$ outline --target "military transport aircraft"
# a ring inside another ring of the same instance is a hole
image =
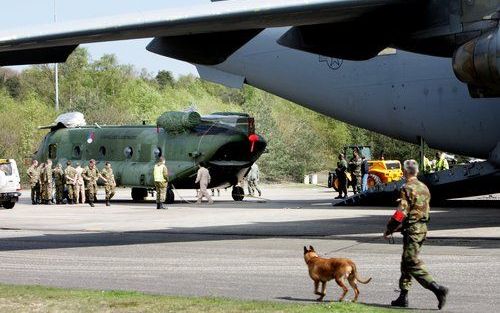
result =
[[[41,128],[50,130],[41,143],[34,157],[41,162],[50,159],[57,163],[65,164],[67,160],[88,164],[89,159],[95,159],[99,168],[104,167],[104,161],[109,161],[113,167],[117,186],[132,187],[132,198],[137,201],[143,200],[154,187],[152,169],[157,159],[162,156],[165,158],[169,172],[169,187],[166,201],[171,204],[174,200],[173,187],[181,189],[196,189],[195,179],[199,162],[205,162],[209,165],[212,179],[209,187],[217,187],[222,188],[233,187],[232,196],[235,201],[242,201],[245,193],[239,184],[247,173],[251,165],[259,158],[266,148],[266,141],[255,133],[254,119],[244,113],[216,113],[201,117],[197,112],[166,112],[158,118],[156,125],[98,126],[86,126],[83,116],[75,119],[80,113],[68,113],[59,117],[54,124]]]
[[[195,64],[202,78],[234,87],[240,87],[245,83],[270,92],[322,113],[361,127],[413,143],[425,142],[434,148],[488,160],[488,165],[500,168],[500,129],[497,118],[500,114],[500,2],[496,0],[259,0],[252,1],[230,0],[206,4],[189,9],[162,11],[67,24],[58,24],[0,35],[0,65],[57,62],[63,62],[80,43],[151,37],[156,37],[147,47],[149,51]]]

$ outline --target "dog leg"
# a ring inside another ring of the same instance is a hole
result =
[[[352,275],[352,274],[348,277],[348,281],[350,285],[353,289],[355,294],[353,301],[353,302],[357,302],[357,301],[359,294],[359,290],[356,283],[355,275]]]
[[[321,294],[318,289],[319,289],[319,281],[314,281],[314,294],[318,295],[322,295]]]
[[[341,278],[336,278],[335,280],[338,285],[343,289],[343,293],[341,297],[339,298],[339,302],[342,302],[344,299],[348,291],[348,289],[343,282]]]

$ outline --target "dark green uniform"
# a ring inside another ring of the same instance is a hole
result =
[[[59,204],[63,203],[64,196],[65,180],[64,171],[63,171],[61,166],[59,165],[54,169],[53,173],[56,191],[55,195],[56,199],[56,203]]]
[[[362,160],[359,156],[355,156],[350,160],[349,164],[351,172],[352,178],[353,193],[359,193],[361,190],[361,170]]]
[[[339,195],[337,198],[347,197],[347,178],[346,173],[348,165],[346,159],[342,159],[338,161],[337,165],[336,174],[338,178],[339,184],[338,189],[339,187]]]
[[[31,196],[32,204],[36,204],[40,202],[40,170],[38,166],[33,165],[28,168],[27,173],[29,179],[31,190]]]
[[[399,286],[401,290],[410,290],[412,277],[416,279],[423,287],[429,289],[431,284],[434,280],[427,270],[424,264],[419,258],[419,253],[427,235],[427,223],[429,222],[430,200],[430,193],[426,185],[421,182],[415,177],[409,179],[407,183],[401,188],[401,199],[399,209],[405,213],[406,217],[402,225],[403,243],[403,250],[401,266],[401,276],[399,282]]]

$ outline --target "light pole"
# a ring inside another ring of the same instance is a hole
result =
[[[58,111],[59,111],[59,88],[58,69],[58,63],[55,63],[55,110]],[[56,12],[56,0],[54,0],[54,23],[58,22],[57,21]]]

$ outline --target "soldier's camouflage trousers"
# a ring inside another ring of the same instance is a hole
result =
[[[52,184],[50,183],[43,183],[42,182],[41,187],[42,200],[47,201],[51,201],[52,199]]]
[[[399,282],[399,288],[402,290],[409,290],[412,284],[412,277],[416,279],[424,288],[429,289],[430,284],[434,281],[433,277],[428,272],[423,262],[419,258],[419,253],[426,237],[426,233],[413,234],[403,233],[403,250],[401,266],[401,276]]]
[[[156,194],[156,203],[163,203],[166,201],[167,183],[165,182],[155,182]]]
[[[58,203],[62,203],[64,198],[64,184],[56,184],[55,188],[56,190],[55,196],[57,204]]]
[[[105,185],[105,189],[106,197],[105,199],[109,201],[110,200],[112,199],[115,194],[115,186],[113,185]]]
[[[37,183],[31,186],[31,197],[32,203],[39,203],[40,201],[40,185],[41,184]]]
[[[76,190],[75,185],[69,184],[67,186],[68,192],[68,196],[71,201],[76,201],[77,199]]]
[[[89,203],[93,203],[95,201],[95,197],[97,193],[97,184],[95,183],[89,183],[86,187],[86,189],[88,193],[88,201]]]

